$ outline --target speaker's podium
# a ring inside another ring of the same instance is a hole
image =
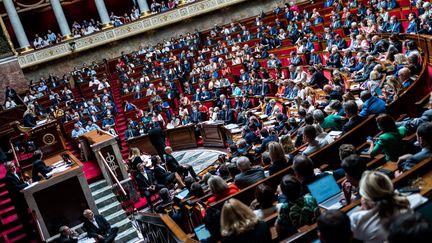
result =
[[[201,135],[203,140],[203,145],[206,147],[225,147],[225,144],[227,140],[227,138],[224,132],[224,127],[223,129],[224,124],[222,121],[218,121],[214,122],[207,121],[201,123],[200,126]]]
[[[44,238],[48,239],[58,234],[59,227],[63,225],[67,225],[71,227],[75,227],[82,223],[82,214],[84,209],[88,208],[98,213],[95,203],[83,172],[83,166],[81,162],[68,151],[59,153],[43,159],[46,164],[55,168],[49,174],[50,178],[34,183],[22,190],[29,207],[36,217],[40,231]],[[67,166],[62,157],[63,154],[68,154],[71,164]]]
[[[134,188],[122,158],[120,149],[116,139],[117,137],[107,132],[98,129],[83,134],[82,137],[88,140],[91,148],[95,156],[100,169],[104,178],[108,183],[109,185],[114,186],[119,182],[129,193],[129,195],[133,201],[138,200],[137,194]]]

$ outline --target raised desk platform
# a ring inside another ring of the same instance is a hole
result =
[[[82,221],[81,219],[83,210],[89,208],[95,212],[98,212],[93,198],[83,172],[83,165],[78,159],[69,152],[62,152],[47,158],[43,161],[48,165],[53,166],[60,163],[57,162],[63,161],[61,155],[65,153],[69,154],[70,158],[73,163],[71,166],[62,171],[52,173],[52,177],[47,180],[43,180],[33,184],[23,190],[24,195],[30,209],[34,211],[39,222],[43,236],[47,239],[57,234],[60,226],[65,225],[72,227],[79,225]],[[57,167],[54,171],[59,169],[62,167]]]

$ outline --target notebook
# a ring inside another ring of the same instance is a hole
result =
[[[315,181],[307,185],[308,188],[313,197],[315,198],[319,206],[327,210],[332,209],[338,209],[344,206],[340,201],[342,194],[341,190],[333,176],[329,174],[323,176]]]
[[[206,229],[204,224],[201,225],[195,228],[194,229],[195,234],[198,240],[201,241],[210,237],[210,234],[208,230]]]

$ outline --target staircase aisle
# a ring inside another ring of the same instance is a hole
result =
[[[112,191],[111,187],[106,180],[101,180],[96,182],[89,185],[91,191],[97,207],[101,215],[105,217],[112,227],[118,227],[119,231],[117,236],[115,242],[130,243],[143,241],[138,237],[138,232],[133,225],[131,220],[128,217],[126,213],[122,208],[120,203]]]
[[[121,99],[120,88],[120,80],[116,79],[114,79],[110,82],[111,86],[111,91],[118,110],[118,113],[116,117],[116,123],[115,128],[121,142],[121,148],[122,158],[127,161],[128,155],[128,150],[127,145],[124,134],[125,134],[125,130],[127,129],[126,118],[123,109],[122,104],[123,106],[123,100]]]

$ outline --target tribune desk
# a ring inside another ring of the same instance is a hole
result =
[[[125,165],[123,161],[119,147],[116,138],[118,137],[111,134],[101,130],[93,130],[82,135],[83,138],[87,139],[93,152],[95,156],[104,178],[108,183],[110,185],[116,187],[118,181],[124,188],[127,192],[129,197],[134,201],[138,201],[138,196],[131,180],[129,176]]]
[[[120,150],[115,136],[111,134],[101,130],[94,130],[83,134],[82,137],[88,140],[91,148],[94,154],[104,177],[110,185],[115,185],[115,180],[112,176],[111,172],[108,171],[107,164],[119,182],[124,180],[129,179],[125,165],[124,165]]]
[[[171,146],[173,150],[179,150],[184,149],[193,148],[197,147],[197,145],[195,133],[195,125],[193,124],[189,124],[191,125],[180,126],[173,128],[167,129],[166,128],[165,133],[168,138],[170,142],[170,146]]]
[[[227,136],[225,134],[224,127],[223,129],[224,123],[221,121],[212,122],[210,121],[205,121],[207,122],[202,122],[200,125],[201,134],[203,141],[204,146],[207,147],[225,147],[225,144],[227,140]]]
[[[83,164],[68,151],[55,154],[43,160],[46,164],[52,166],[59,165],[51,172],[52,177],[47,180],[43,180],[33,184],[22,190],[29,207],[35,214],[40,226],[41,231],[45,239],[47,239],[57,234],[60,226],[65,225],[72,227],[76,226],[82,223],[82,216],[83,210],[88,208],[98,213],[95,203],[83,172]],[[69,167],[61,166],[63,160],[61,155],[65,153],[69,154],[72,163]]]

